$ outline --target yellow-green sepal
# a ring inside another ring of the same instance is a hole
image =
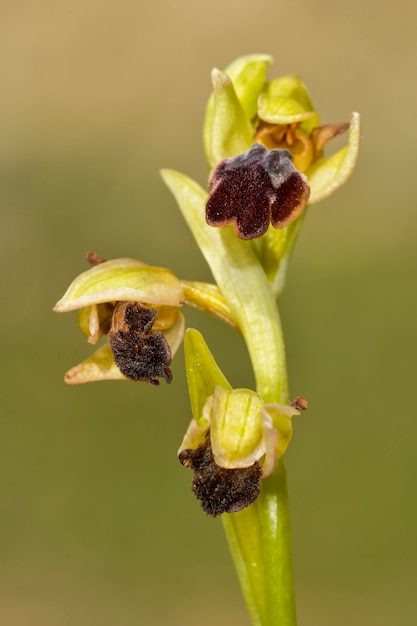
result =
[[[233,317],[229,308],[217,285],[199,281],[191,281],[183,280],[182,284],[184,291],[184,302],[185,304],[202,310],[214,316],[237,329],[237,324]]]
[[[349,128],[348,144],[335,154],[329,157],[322,157],[310,167],[306,173],[310,190],[309,204],[314,204],[325,199],[345,183],[352,173],[358,159],[360,147],[361,133],[360,117],[359,113],[352,113]]]
[[[273,58],[269,55],[261,54],[253,54],[239,57],[227,66],[224,71],[232,79],[236,94],[247,118],[251,120],[256,116],[257,110],[257,103],[259,95],[264,90],[266,83],[266,74],[268,66],[273,62]]]
[[[115,363],[112,351],[108,343],[107,343],[95,351],[92,355],[81,363],[70,369],[65,375],[64,380],[69,385],[76,385],[91,382],[95,382],[107,380],[127,380]]]
[[[170,270],[164,268],[149,266],[139,261],[131,259],[117,259],[101,263],[82,273],[73,281],[63,296],[54,307],[55,312],[65,312],[82,308],[95,304],[119,301],[134,301],[152,305],[179,306],[183,300],[183,290],[180,282]]]

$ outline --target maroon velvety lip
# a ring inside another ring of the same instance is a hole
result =
[[[172,380],[172,374],[169,366],[172,358],[170,346],[162,332],[153,330],[153,325],[158,311],[136,302],[122,302],[117,305],[113,315],[112,325],[107,337],[116,363],[123,375],[135,381],[148,382],[155,385],[159,384],[158,378],[162,378],[169,384]]]
[[[278,149],[268,150],[260,144],[254,144],[247,152],[224,160],[213,171],[209,186],[209,196],[206,206],[206,221],[211,226],[221,227],[233,224],[237,236],[243,239],[252,239],[262,236],[267,230],[270,224],[276,228],[282,228],[294,221],[303,212],[309,197],[309,188],[303,175],[295,168],[290,151]]]
[[[204,442],[198,448],[183,450],[179,455],[180,464],[193,470],[194,476],[192,483],[192,491],[201,504],[201,506],[205,513],[211,516],[237,512],[247,507],[255,501],[259,494],[262,471],[260,465],[256,462],[248,468],[229,469],[218,466],[215,462],[211,446],[210,435],[209,432]]]

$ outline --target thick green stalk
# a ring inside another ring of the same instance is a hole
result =
[[[161,173],[166,183],[174,194],[200,249],[208,262],[217,284],[232,313],[245,339],[253,366],[256,380],[257,390],[266,402],[278,402],[284,404],[288,402],[288,393],[284,343],[278,311],[273,291],[262,267],[250,243],[238,239],[231,228],[219,229],[208,227],[205,221],[205,204],[207,200],[207,194],[196,182],[177,172],[165,170]]]
[[[296,622],[292,567],[289,510],[284,460],[280,459],[274,473],[262,482],[261,494],[252,506],[236,514],[223,516],[223,523],[243,591],[253,623],[257,626],[295,626]],[[249,350],[257,382],[257,390],[264,398],[284,404],[288,401],[285,350],[278,312],[269,283],[260,281],[250,267],[245,267],[240,276],[241,287],[232,294],[227,290],[227,298],[230,308],[234,309],[229,299],[237,300],[238,320]],[[247,302],[240,295],[247,292],[256,284],[256,297]],[[262,352],[262,346],[269,345],[268,351]],[[257,310],[258,318],[253,320]],[[271,296],[274,302],[272,307]]]
[[[163,177],[168,186],[174,194],[200,248],[209,264],[221,292],[246,341],[256,378],[257,391],[267,402],[288,403],[288,391],[285,350],[279,315],[273,291],[264,271],[249,242],[240,241],[230,229],[217,229],[206,227],[204,212],[207,193],[196,183],[180,173],[164,170]],[[223,522],[244,595],[254,626],[296,626],[291,553],[289,511],[284,463],[281,458],[273,475],[262,481],[262,492],[253,505],[237,513],[223,516]]]
[[[252,506],[238,513],[231,515],[224,515],[222,519],[243,592],[254,626],[296,626],[296,618],[293,581],[289,511],[285,467],[281,458],[273,475],[263,481],[261,494]]]

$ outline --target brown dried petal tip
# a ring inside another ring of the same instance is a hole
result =
[[[158,311],[135,302],[123,302],[118,304],[113,315],[112,325],[108,334],[108,338],[116,363],[123,375],[136,381],[149,382],[155,385],[159,384],[158,377],[162,377],[169,384],[172,380],[172,374],[169,367],[172,358],[170,347],[163,333],[159,331],[151,331]]]
[[[259,494],[262,471],[257,461],[251,466],[246,468],[228,469],[218,466],[214,460],[209,435],[206,439],[197,449],[183,450],[179,455],[180,462],[185,466],[194,470],[194,475],[192,483],[192,490],[197,499],[201,501],[201,505],[205,513],[211,516],[216,516],[225,513],[233,513],[241,510],[252,504]]]
[[[99,255],[94,252],[89,252],[86,254],[86,258],[87,262],[94,266],[98,265],[106,261],[105,260],[105,259]]]
[[[291,152],[279,149],[269,150],[259,144],[255,144],[245,153],[222,161],[213,171],[209,186],[209,198],[206,205],[206,220],[209,225],[219,227],[233,224],[237,235],[242,239],[252,239],[262,236],[267,230],[270,223],[276,228],[283,228],[296,219],[303,211],[307,203],[310,191],[305,178],[293,165]]]
[[[302,396],[298,396],[294,398],[294,400],[289,403],[289,405],[300,411],[307,410],[308,406],[308,400]]]

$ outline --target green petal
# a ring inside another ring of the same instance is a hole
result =
[[[293,75],[289,75],[275,79],[269,83],[265,92],[259,97],[258,106],[258,115],[260,119],[272,124],[283,124],[302,123],[301,128],[309,134],[313,128],[318,125],[318,116],[313,107],[309,93],[304,83],[298,76]]]
[[[262,412],[265,403],[259,395],[249,389],[240,389],[228,390],[221,387],[216,387],[211,412],[211,441],[214,458],[217,465],[226,468],[239,468],[251,466],[265,454],[265,446],[262,423]]]
[[[116,301],[134,301],[152,305],[158,305],[179,306],[183,299],[183,292],[180,281],[167,269],[149,266],[132,259],[118,259],[104,262],[79,275],[70,286],[62,298],[54,307],[55,312],[65,312],[89,306],[93,304]]]
[[[348,145],[333,155],[327,158],[324,157],[318,160],[306,173],[310,190],[309,204],[313,204],[325,199],[329,196],[337,189],[345,183],[354,170],[359,154],[361,134],[360,118],[359,113],[352,113],[349,134]]]
[[[94,304],[87,307],[80,309],[78,313],[78,324],[82,332],[89,338],[94,337],[93,341],[89,343],[95,343],[96,336],[99,332],[99,322],[98,305]]]
[[[179,456],[181,452],[185,450],[195,449],[199,447],[205,441],[207,433],[210,428],[210,422],[201,417],[198,422],[193,418],[190,423],[184,436],[180,446],[177,452]]]
[[[110,326],[112,316],[114,308],[108,301],[107,303],[95,304],[79,309],[78,316],[78,324],[81,330],[88,338],[88,342],[93,345],[96,344],[102,335],[107,332]]]
[[[264,407],[271,417],[275,428],[278,432],[278,437],[276,449],[277,458],[280,458],[286,450],[291,440],[293,431],[292,422],[292,417],[295,415],[300,415],[300,411],[290,405],[268,404]]]

